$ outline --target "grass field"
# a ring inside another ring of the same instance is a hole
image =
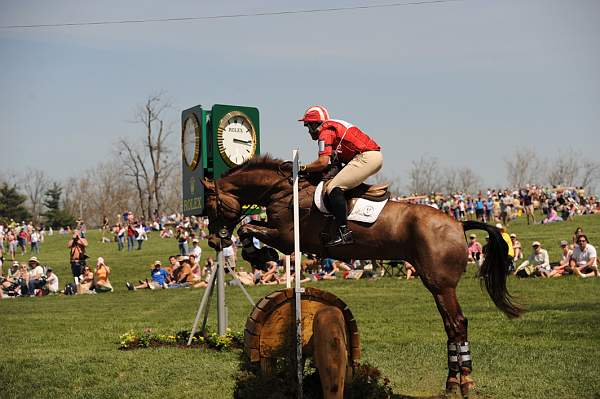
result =
[[[167,255],[177,252],[177,242],[161,240],[153,234],[142,251],[118,253],[115,244],[101,244],[99,232],[88,232],[90,260],[102,255],[113,271],[111,278],[116,291],[110,294],[16,299],[0,301],[0,398],[231,398],[240,361],[240,351],[222,352],[168,348],[118,351],[119,335],[131,329],[151,328],[155,331],[168,333],[191,327],[203,290],[187,289],[128,292],[124,284],[126,280],[136,281],[148,275],[149,266],[155,258],[166,262]],[[470,269],[459,285],[458,296],[469,323],[469,332],[477,387],[472,398],[600,398],[600,279],[510,279],[509,288],[529,310],[521,319],[510,321],[496,310]],[[418,280],[401,281],[396,278],[383,278],[376,280],[342,281],[321,281],[313,284],[334,293],[349,305],[358,322],[363,352],[362,359],[377,367],[390,379],[395,393],[412,397],[434,396],[442,391],[446,373],[446,338],[441,320],[431,296]],[[582,226],[592,243],[600,247],[600,216],[583,216],[573,222],[528,226],[521,219],[510,225],[510,232],[517,233],[527,254],[532,240],[539,240],[549,250],[552,261],[558,258],[558,240],[569,239],[577,226]],[[53,266],[63,285],[69,275],[66,236],[55,236],[46,239],[39,256],[42,262]],[[238,287],[226,287],[229,327],[241,331],[252,308]],[[255,300],[274,290],[274,286],[249,287],[249,293]],[[209,322],[215,330],[216,315],[212,312]],[[203,257],[215,253],[205,247]]]

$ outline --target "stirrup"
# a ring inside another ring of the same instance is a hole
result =
[[[325,244],[326,247],[331,247],[343,245],[352,244],[354,241],[352,235],[352,231],[348,229],[344,231],[340,228],[336,237],[332,240],[326,243]]]

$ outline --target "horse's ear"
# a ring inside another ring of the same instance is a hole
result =
[[[213,181],[208,179],[209,178],[203,178],[201,181],[201,182],[205,188],[209,191],[214,192],[215,190],[215,185]]]

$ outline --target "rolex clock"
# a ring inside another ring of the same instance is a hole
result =
[[[182,130],[182,150],[185,163],[190,170],[194,170],[198,165],[201,147],[201,128],[197,117],[195,113],[189,113],[183,123]]]
[[[244,112],[238,110],[234,110],[227,113],[218,121],[217,134],[216,136],[217,140],[218,150],[221,157],[229,167],[239,165],[251,158],[256,154],[257,144],[257,136],[255,127],[252,121]]]

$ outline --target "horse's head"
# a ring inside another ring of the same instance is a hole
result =
[[[206,200],[206,212],[209,219],[209,230],[208,245],[218,251],[232,244],[231,236],[233,231],[239,220],[241,213],[241,207],[236,197],[227,191],[227,185],[211,181],[203,178],[202,183],[207,191]]]

